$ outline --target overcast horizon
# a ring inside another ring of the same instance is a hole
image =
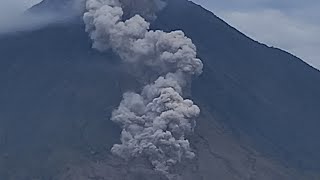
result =
[[[309,64],[318,69],[320,69],[320,61],[318,51],[320,48],[320,38],[316,38],[320,32],[320,23],[317,18],[320,18],[320,12],[318,12],[318,8],[320,8],[320,3],[315,0],[298,1],[298,0],[287,1],[265,0],[244,0],[240,2],[235,0],[217,1],[219,0],[192,0],[196,3],[211,11],[229,24],[253,39],[265,44],[282,49],[302,59]],[[14,0],[2,0],[0,3],[0,23],[7,22],[13,17],[42,0],[26,0],[22,1]]]
[[[320,1],[312,0],[301,1],[297,0],[288,1],[266,0],[245,0],[241,1],[233,0],[227,0],[223,1],[215,0],[191,0],[200,5],[213,12],[216,15],[221,18],[229,24],[237,29],[251,38],[264,44],[282,49],[300,58],[317,69],[320,69],[319,48],[320,50],[320,40],[319,36],[320,32],[320,13],[318,10],[320,7]]]

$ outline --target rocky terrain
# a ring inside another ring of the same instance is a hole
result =
[[[233,180],[284,180],[319,179],[320,175],[320,131],[318,131],[320,115],[320,94],[320,73],[296,57],[279,49],[268,47],[252,40],[227,24],[210,12],[191,2],[184,0],[171,0],[164,9],[157,14],[157,18],[152,24],[152,29],[162,29],[166,31],[180,29],[184,30],[197,46],[199,56],[204,62],[204,74],[194,79],[190,94],[202,110],[195,133],[190,139],[197,157],[174,168],[182,180],[210,180],[214,179]],[[33,31],[0,35],[0,179],[13,180],[154,180],[166,179],[152,170],[143,159],[127,162],[111,155],[110,149],[114,144],[119,142],[120,130],[118,126],[109,120],[113,109],[117,107],[123,93],[129,90],[140,90],[141,82],[121,64],[117,55],[112,52],[100,53],[91,48],[91,42],[86,32],[81,17],[74,17],[71,21],[58,23]],[[47,0],[36,6],[36,11],[50,9],[59,10],[63,0]]]

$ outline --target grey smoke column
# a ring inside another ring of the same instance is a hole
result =
[[[193,133],[200,110],[191,100],[183,99],[183,89],[191,78],[191,76],[201,74],[203,65],[200,59],[196,58],[196,48],[190,39],[186,37],[182,31],[175,31],[168,33],[159,30],[153,31],[149,29],[149,23],[139,15],[136,15],[127,20],[123,21],[123,15],[122,2],[115,0],[88,0],[86,5],[87,11],[83,17],[86,25],[86,29],[93,41],[93,48],[102,51],[111,49],[118,54],[122,59],[125,62],[146,67],[160,77],[151,84],[145,86],[140,94],[131,92],[124,94],[123,99],[118,108],[113,112],[111,120],[119,124],[123,127],[121,138],[121,144],[117,144],[111,149],[112,153],[121,157],[127,160],[140,157],[148,159],[156,171],[169,174],[172,167],[178,163],[186,159],[192,159],[195,155],[192,151],[187,136]]]

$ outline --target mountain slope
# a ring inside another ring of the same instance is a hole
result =
[[[167,29],[183,29],[194,41],[198,48],[200,56],[205,61],[205,70],[203,76],[197,80],[193,87],[194,95],[220,114],[226,122],[233,127],[242,129],[260,143],[261,149],[276,148],[271,150],[282,152],[282,157],[286,156],[286,160],[292,160],[297,165],[308,168],[320,168],[319,159],[320,143],[315,140],[320,135],[318,130],[319,125],[320,113],[317,109],[320,103],[319,89],[320,73],[299,59],[278,49],[268,47],[253,41],[229,26],[209,12],[191,3],[186,3],[182,0],[170,1],[170,6],[161,13],[156,24],[156,28]]]
[[[158,18],[153,24],[153,28],[166,30],[183,29],[198,47],[199,55],[205,63],[204,74],[193,82],[192,95],[203,111],[192,143],[198,155],[197,159],[188,166],[182,168],[181,172],[185,179],[311,179],[311,177],[301,177],[305,170],[316,170],[320,168],[320,142],[315,138],[320,137],[318,130],[320,114],[317,110],[319,106],[320,73],[297,58],[280,50],[267,47],[251,40],[222,21],[211,13],[192,3],[184,0],[171,0],[167,7],[158,14]],[[119,141],[120,130],[109,119],[112,110],[120,101],[122,93],[128,90],[138,90],[139,82],[122,68],[117,57],[112,52],[101,54],[91,49],[91,43],[88,38],[79,19],[67,24],[56,24],[37,31],[9,35],[0,37],[0,177],[8,180],[25,179],[87,179],[102,176],[106,179],[143,179],[140,174],[147,174],[156,179],[151,171],[139,170],[139,166],[128,167],[109,156],[109,149],[114,143]],[[48,4],[42,3],[37,8],[47,8]]]

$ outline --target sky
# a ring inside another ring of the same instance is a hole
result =
[[[41,20],[45,20],[44,18],[38,17],[29,18],[26,22],[27,17],[25,16],[20,16],[23,12],[34,4],[42,0],[0,0],[0,34],[4,32],[10,31],[14,29],[19,29],[17,28],[24,29],[21,27],[29,27],[32,25],[30,24],[35,24]]]
[[[221,0],[192,0],[196,3],[201,5],[212,12],[232,26],[236,28],[253,39],[265,44],[285,50],[299,57],[309,64],[319,69],[320,69],[320,0]]]
[[[1,0],[0,3],[0,22],[7,21],[13,17],[11,16],[16,16],[17,14],[21,12],[28,7],[25,5],[30,4],[26,2],[22,3],[17,0]]]
[[[248,36],[262,43],[285,50],[301,58],[308,63],[316,68],[320,69],[320,0],[193,0],[194,2],[199,4],[211,11],[232,26],[236,28]],[[0,23],[1,25],[10,20],[15,16],[34,4],[42,0],[0,0]]]
[[[42,0],[0,0],[0,20],[3,21],[7,19],[11,19],[13,15],[14,16],[15,16],[22,12],[34,4]]]

